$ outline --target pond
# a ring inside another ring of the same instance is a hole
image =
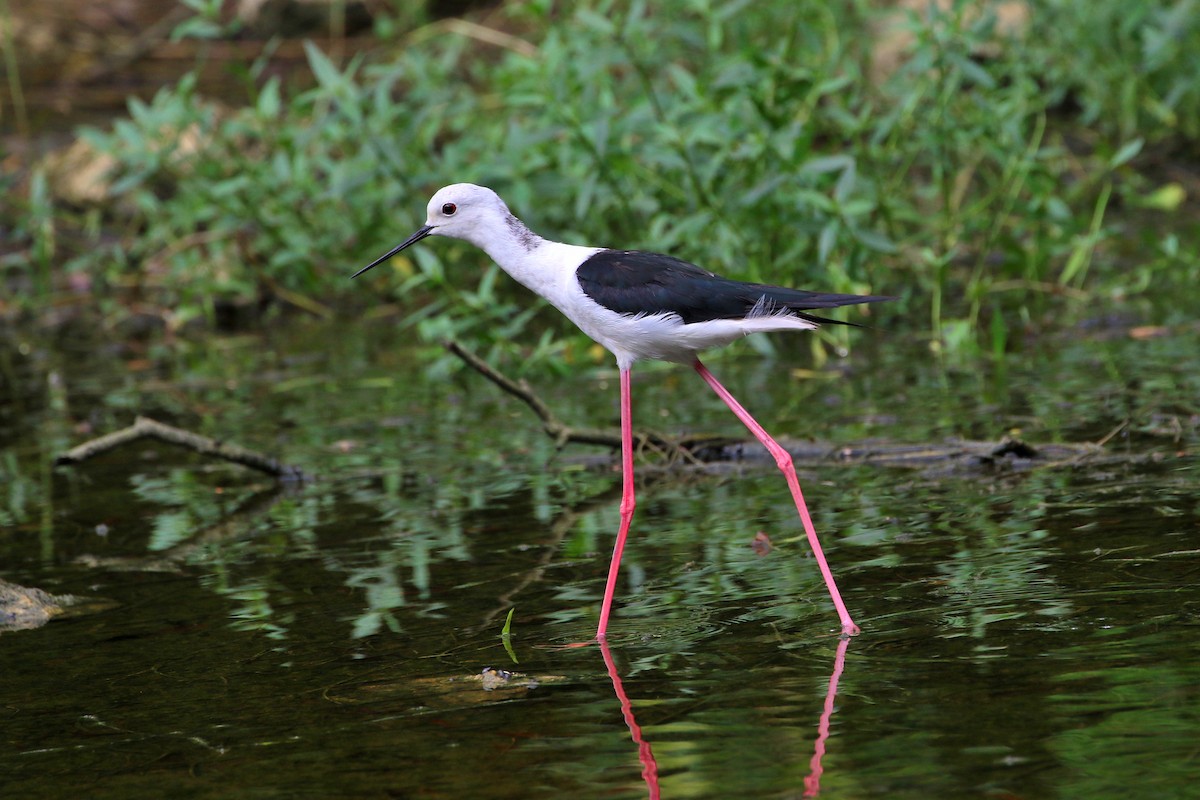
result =
[[[782,479],[768,461],[749,461],[714,472],[646,466],[606,647],[582,645],[594,631],[618,514],[620,475],[608,450],[571,446],[558,451],[526,408],[472,372],[433,368],[387,323],[308,324],[293,320],[241,335],[113,344],[92,324],[5,332],[0,358],[0,579],[75,600],[45,626],[2,633],[0,709],[6,743],[0,769],[6,797],[78,797],[731,798],[1194,797],[1200,753],[1200,470],[1194,457],[1200,408],[1197,328],[1132,331],[1113,320],[1042,342],[985,369],[940,364],[921,343],[864,330],[850,358],[813,370],[803,342],[780,341],[774,359],[736,349],[708,364],[776,435],[838,446],[1020,437],[1030,444],[1104,442],[1100,457],[1042,467],[919,468],[828,460],[800,465],[800,480],[844,598],[864,632],[844,639]],[[285,487],[258,473],[144,440],[67,468],[52,460],[78,442],[129,424],[137,413],[280,456],[314,477]],[[635,371],[634,423],[667,432],[743,436],[736,420],[688,369],[652,366]],[[616,427],[617,375],[606,363],[525,376],[556,414],[577,425]]]

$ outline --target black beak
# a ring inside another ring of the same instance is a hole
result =
[[[355,278],[389,259],[408,247],[425,238],[431,234],[433,230],[433,226],[425,225],[418,230],[406,240],[396,247],[357,272],[351,278]]]

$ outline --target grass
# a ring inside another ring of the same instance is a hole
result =
[[[628,0],[592,0],[579,4],[513,3],[500,29],[442,22],[409,29],[382,19],[377,50],[341,66],[309,45],[310,88],[290,87],[265,75],[266,58],[245,71],[249,104],[227,109],[201,96],[192,75],[129,108],[129,117],[80,135],[118,164],[103,222],[63,207],[48,213],[44,182],[33,181],[3,263],[8,280],[42,281],[30,304],[54,302],[45,280],[48,257],[63,271],[86,273],[99,296],[114,305],[131,289],[169,309],[172,325],[213,316],[216,303],[271,296],[324,316],[390,296],[403,319],[427,342],[452,337],[536,362],[592,356],[593,350],[562,326],[541,326],[541,310],[470,247],[449,243],[416,248],[359,283],[347,276],[420,224],[428,193],[445,183],[467,180],[491,184],[534,229],[565,240],[665,250],[735,277],[844,291],[899,294],[901,301],[871,312],[922,326],[935,350],[966,358],[1002,353],[1020,340],[1017,331],[1163,281],[1185,288],[1200,276],[1185,233],[1186,191],[1156,175],[1150,155],[1193,145],[1200,132],[1200,61],[1200,25],[1191,0],[1044,0],[1028,5],[1035,22],[1020,34],[1000,28],[994,2],[958,2],[901,14],[866,2],[681,0],[670,7]],[[876,60],[889,42],[906,42],[898,68],[883,75]],[[1115,211],[1142,209],[1137,230]],[[207,37],[218,35],[207,18],[189,24]],[[813,346],[843,345],[833,330]]]

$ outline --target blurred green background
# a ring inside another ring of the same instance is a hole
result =
[[[1192,0],[1041,0],[1026,2],[747,0],[438,2],[94,3],[3,1],[2,198],[0,209],[0,314],[9,322],[96,311],[107,326],[134,319],[169,330],[230,326],[266,315],[393,315],[431,344],[453,335],[484,351],[510,350],[528,364],[603,357],[467,246],[420,247],[355,283],[348,276],[422,223],[426,198],[441,185],[465,180],[491,185],[537,232],[570,242],[663,250],[734,277],[826,290],[896,294],[900,301],[850,318],[927,338],[934,355],[969,362],[1018,350],[1026,339],[1112,311],[1139,324],[1166,325],[1191,319],[1178,297],[1194,295],[1200,179],[1200,19]],[[842,330],[812,339],[816,354],[849,344]]]

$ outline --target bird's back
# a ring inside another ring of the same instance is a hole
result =
[[[582,263],[576,272],[580,287],[593,301],[617,313],[630,314],[662,313],[676,315],[685,325],[720,320],[735,320],[789,313],[812,322],[840,322],[802,313],[807,310],[837,307],[891,299],[886,297],[814,292],[777,286],[744,282],[728,279],[672,256],[640,251],[600,250]]]

